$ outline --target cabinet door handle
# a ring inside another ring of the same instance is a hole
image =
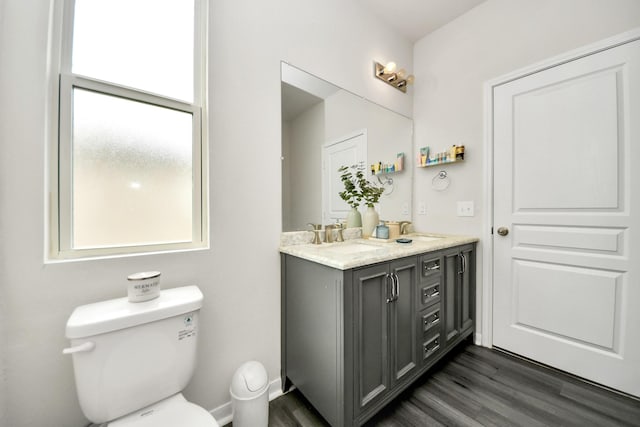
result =
[[[399,277],[394,273],[392,273],[392,278],[394,282],[395,286],[395,290],[393,298],[394,301],[397,301],[399,296]]]
[[[460,269],[458,272],[458,274],[463,274],[465,271],[466,273],[467,265],[466,258],[465,254],[461,253],[458,255],[460,259]]]
[[[393,302],[394,288],[394,284],[392,275],[387,273],[385,277],[386,281],[386,286],[385,284],[387,297],[386,299],[386,303],[390,303]],[[391,279],[391,296],[389,296],[389,279]]]

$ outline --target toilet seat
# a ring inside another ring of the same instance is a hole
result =
[[[181,393],[175,395],[133,413],[127,415],[109,423],[107,427],[173,427],[177,426],[192,427],[218,427],[218,424],[210,413],[203,408],[199,406],[187,401]]]

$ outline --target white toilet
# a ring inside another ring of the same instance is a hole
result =
[[[105,423],[110,427],[218,427],[216,421],[208,411],[187,401],[181,393],[189,381],[195,369],[199,311],[202,305],[203,295],[196,285],[161,291],[159,298],[144,302],[132,303],[125,297],[77,307],[69,318],[66,327],[66,335],[71,341],[71,347],[64,350],[64,354],[72,354],[76,385],[80,405],[86,417],[95,424]]]

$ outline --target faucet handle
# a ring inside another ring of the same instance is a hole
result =
[[[308,223],[309,227],[310,225],[314,231],[319,230],[321,230],[322,226],[322,224]]]

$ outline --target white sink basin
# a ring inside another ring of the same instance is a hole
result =
[[[435,241],[440,239],[443,237],[434,236],[414,235],[412,236],[410,236],[410,238],[416,241],[429,242]]]
[[[324,248],[325,251],[329,251],[333,253],[340,254],[355,254],[373,251],[380,249],[380,247],[365,244],[357,243],[338,243],[331,246]]]

